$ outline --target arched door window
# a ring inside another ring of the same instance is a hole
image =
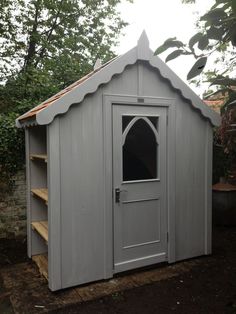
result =
[[[158,126],[158,117],[146,117],[122,116],[123,142],[123,181],[145,180],[152,179],[156,179],[158,174],[158,146],[159,138],[157,130]]]

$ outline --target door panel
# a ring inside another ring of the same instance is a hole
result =
[[[125,249],[152,243],[159,242],[160,240],[160,215],[159,200],[151,200],[147,201],[139,201],[139,205],[134,201],[129,202],[125,204],[125,210],[121,212],[122,218],[122,224],[123,228],[122,232],[123,236],[123,248]],[[157,221],[157,224],[150,224],[151,221]]]
[[[166,260],[167,244],[167,221],[166,198],[166,108],[162,107],[158,107],[119,105],[113,105],[112,116],[113,114],[113,163],[114,215],[114,266],[115,272],[117,272],[147,265]]]

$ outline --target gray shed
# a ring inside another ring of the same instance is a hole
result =
[[[27,207],[28,227],[28,255],[38,263],[42,272],[48,279],[50,290],[55,290],[112,277],[116,273],[161,262],[173,262],[211,253],[211,189],[212,167],[212,143],[213,127],[220,124],[220,117],[202,102],[190,88],[179,78],[150,50],[147,37],[144,31],[135,48],[103,65],[97,64],[94,71],[20,117],[16,121],[17,127],[25,127],[26,141],[26,156],[28,191]]]

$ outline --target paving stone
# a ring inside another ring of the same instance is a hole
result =
[[[126,275],[128,276],[123,276],[115,278],[109,280],[104,282],[104,281],[97,283],[92,284],[82,287],[80,287],[76,288],[76,289],[78,293],[84,301],[92,300],[98,298],[116,293],[122,291],[134,288],[139,286],[135,280],[134,280],[132,275]]]
[[[80,296],[75,288],[71,288],[58,293],[58,296],[60,299],[61,304],[66,306],[67,305],[73,304],[75,303],[79,303],[83,301],[82,297]]]
[[[148,284],[152,282],[153,272],[151,271],[147,271],[145,272],[139,273],[132,275],[132,278],[135,283],[139,286],[141,286],[145,284]]]

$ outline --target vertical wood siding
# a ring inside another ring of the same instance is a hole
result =
[[[176,260],[180,260],[205,254],[205,203],[211,188],[209,182],[206,189],[205,178],[211,176],[211,164],[208,156],[212,150],[212,139],[206,135],[209,133],[208,128],[212,129],[208,121],[202,118],[201,114],[197,111],[178,94],[170,85],[167,80],[162,79],[156,71],[149,67],[145,67],[143,73],[144,95],[150,95],[158,97],[171,97],[175,98],[176,114],[176,184],[176,213],[175,217],[176,221],[176,250]],[[208,158],[209,167],[206,167],[206,158]],[[208,211],[212,210],[208,202]],[[205,144],[208,140],[208,145]]]
[[[205,207],[210,208],[209,197],[209,177],[206,185],[206,156],[211,152],[211,141],[209,137],[209,148],[205,142],[207,129],[206,122],[199,113],[192,108],[177,92],[173,90],[168,81],[161,78],[157,71],[146,65],[138,64],[127,68],[121,75],[117,75],[106,85],[99,88],[95,94],[86,97],[81,104],[72,106],[66,114],[59,117],[60,141],[59,145],[61,177],[60,197],[61,201],[61,249],[62,271],[62,287],[66,287],[105,278],[104,265],[105,248],[104,235],[104,207],[105,201],[104,196],[103,115],[102,108],[103,94],[139,95],[159,97],[175,98],[176,112],[176,213],[176,236],[175,251],[177,260],[204,254],[209,251],[205,251],[206,218]],[[209,151],[205,153],[207,146]],[[209,160],[207,165],[211,166]]]

